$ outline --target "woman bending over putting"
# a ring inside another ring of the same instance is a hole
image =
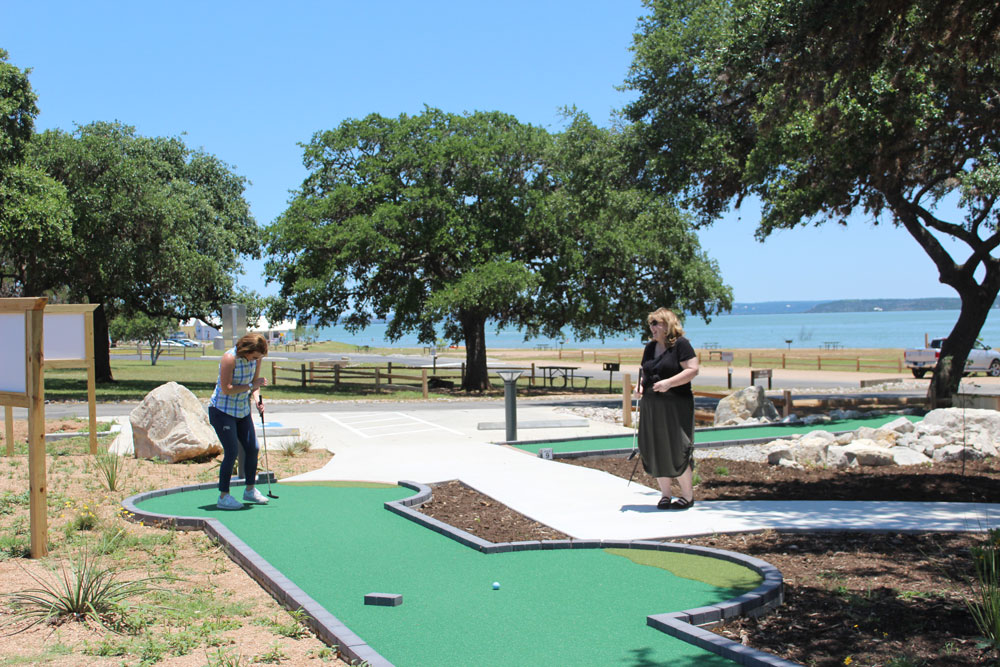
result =
[[[693,458],[694,402],[691,381],[699,372],[699,361],[675,314],[666,308],[659,308],[647,316],[652,338],[644,349],[637,390],[641,398],[638,434],[638,443],[644,469],[657,479],[662,494],[656,508],[663,510],[685,510],[693,506]],[[671,480],[676,480],[682,496],[671,499]]]
[[[267,379],[260,376],[260,361],[268,352],[268,342],[262,335],[250,333],[244,336],[237,342],[236,346],[225,353],[220,361],[218,381],[209,403],[209,419],[223,445],[224,455],[220,469],[219,486],[220,496],[217,505],[220,509],[234,510],[243,508],[243,504],[229,494],[230,482],[239,447],[243,447],[245,467],[244,474],[246,485],[243,495],[243,501],[265,505],[269,500],[255,488],[257,472],[258,448],[251,413],[251,400],[263,416],[264,408],[259,399],[259,388],[267,384]]]

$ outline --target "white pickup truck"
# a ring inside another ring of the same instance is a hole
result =
[[[1000,353],[986,345],[978,338],[966,361],[965,373],[983,372],[993,377],[1000,377]],[[929,348],[909,349],[904,350],[904,362],[916,378],[921,378],[936,365],[944,339],[933,339]]]

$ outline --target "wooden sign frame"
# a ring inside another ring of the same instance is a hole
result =
[[[44,309],[45,329],[50,334],[45,338],[44,361],[44,368],[85,368],[87,372],[87,391],[89,426],[89,445],[92,456],[97,453],[96,387],[95,350],[93,315],[99,304],[49,304]]]
[[[40,558],[47,555],[47,489],[44,432],[45,415],[44,411],[43,344],[44,311],[47,301],[44,297],[0,299],[0,326],[11,338],[9,346],[0,353],[0,404],[4,405],[7,448],[8,455],[13,455],[13,407],[25,407],[28,412],[28,436],[30,545],[32,558]],[[19,320],[23,321],[23,338],[19,336]],[[23,368],[23,381],[19,377]]]

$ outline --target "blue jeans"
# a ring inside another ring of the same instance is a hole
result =
[[[238,455],[238,446],[243,448],[245,460],[245,469],[243,473],[248,485],[254,485],[257,475],[258,445],[251,413],[241,418],[236,418],[209,405],[208,413],[210,422],[216,432],[223,447],[224,455],[221,465],[218,486],[220,493],[228,493],[230,488],[230,481],[234,465]]]

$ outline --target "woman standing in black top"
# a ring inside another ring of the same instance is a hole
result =
[[[651,338],[644,351],[637,390],[641,398],[639,415],[638,444],[644,467],[647,473],[657,478],[662,497],[657,504],[657,509],[686,510],[694,504],[693,491],[694,399],[690,381],[699,373],[699,361],[689,341],[683,337],[684,332],[676,315],[666,308],[660,308],[648,315]],[[682,494],[677,498],[671,499],[671,480],[676,480]]]

